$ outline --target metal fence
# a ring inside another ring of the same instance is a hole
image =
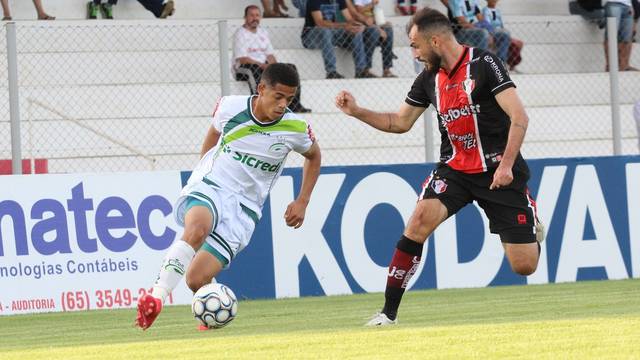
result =
[[[122,22],[103,22],[9,23],[3,27],[0,39],[0,80],[5,89],[9,88],[7,66],[7,28],[15,27],[21,152],[25,159],[47,159],[49,172],[75,172],[189,169],[196,163],[215,100],[222,94],[249,94],[248,82],[236,80],[232,70],[234,33],[241,25],[240,21],[220,22],[212,21]],[[396,111],[403,100],[417,73],[406,33],[406,18],[390,18],[394,37],[392,77],[383,77],[383,55],[376,36],[368,38],[377,42],[369,70],[379,77],[354,78],[357,71],[352,49],[335,49],[336,71],[346,78],[327,80],[327,69],[320,49],[301,40],[302,19],[262,23],[269,34],[278,61],[294,63],[302,78],[301,103],[313,111],[303,115],[312,125],[320,141],[324,165],[374,164],[422,162],[437,159],[439,140],[434,113],[430,111],[406,134],[388,134],[378,131],[342,114],[334,105],[335,95],[343,89],[353,92],[361,105],[380,111]],[[579,20],[562,18],[507,23],[511,36],[523,40],[522,61],[511,73],[530,118],[530,126],[522,153],[528,158],[543,157],[612,155],[614,141],[611,112],[610,74],[604,71],[603,34],[595,25]],[[632,116],[632,104],[640,95],[640,83],[633,72],[620,72],[618,78],[621,154],[638,154],[638,139]],[[12,159],[9,91],[0,96],[0,159]],[[286,166],[300,166],[303,159],[292,156]]]

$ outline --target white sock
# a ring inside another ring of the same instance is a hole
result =
[[[153,287],[152,296],[162,299],[163,303],[168,295],[172,292],[185,273],[195,254],[195,250],[187,243],[183,240],[180,240],[173,243],[170,247],[165,257],[157,279]]]

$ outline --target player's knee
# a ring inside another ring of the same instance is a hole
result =
[[[209,228],[204,224],[197,223],[195,224],[191,224],[185,228],[183,236],[183,240],[190,244],[195,248],[199,248],[202,244],[207,236],[209,232]]]
[[[208,282],[204,277],[195,276],[191,274],[188,274],[185,278],[186,285],[190,288],[189,289],[195,292],[203,286],[210,282],[211,282],[209,278]]]
[[[536,262],[530,261],[522,261],[524,262],[519,262],[511,265],[514,272],[520,275],[527,276],[532,274],[536,271],[537,267],[537,260]]]

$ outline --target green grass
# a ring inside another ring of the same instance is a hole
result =
[[[483,358],[501,358],[510,357],[540,359],[575,358],[640,358],[640,279],[627,280],[465,289],[410,291],[405,296],[399,318],[400,326],[377,328],[365,328],[361,325],[382,305],[383,294],[372,294],[275,300],[241,301],[238,318],[227,327],[219,330],[199,332],[187,306],[167,307],[151,329],[145,332],[132,328],[135,310],[120,310],[9,316],[0,317],[0,359],[192,359],[199,358],[236,359],[331,359],[360,358],[366,359]]]

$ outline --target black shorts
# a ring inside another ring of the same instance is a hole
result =
[[[529,171],[525,161],[521,160],[516,162],[513,169],[514,180],[510,185],[494,190],[489,189],[495,169],[491,169],[486,172],[477,174],[467,174],[454,170],[442,163],[437,166],[423,184],[421,199],[428,199],[435,198],[440,200],[448,210],[448,216],[455,214],[462,208],[475,200],[484,211],[490,222],[490,229],[491,233],[499,234],[502,242],[507,243],[531,243],[536,242],[535,227],[537,220],[536,205],[529,193],[526,183],[529,177]]]

